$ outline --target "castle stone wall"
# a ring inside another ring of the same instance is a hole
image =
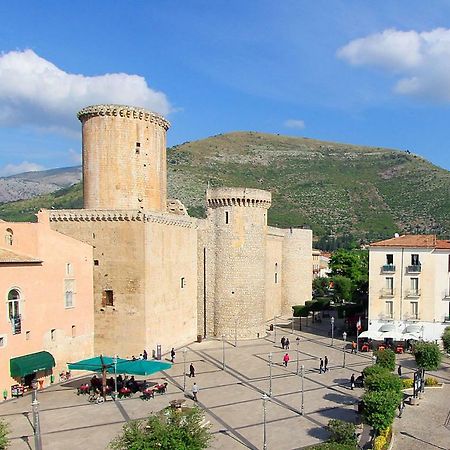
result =
[[[89,209],[127,209],[163,211],[166,209],[167,193],[166,144],[166,132],[170,123],[160,116],[140,108],[116,105],[98,105],[85,108],[78,113],[78,117],[82,123],[83,155],[84,208]]]
[[[283,253],[282,294],[282,314],[287,315],[292,315],[292,306],[297,305],[302,305],[312,298],[312,231],[307,229],[297,229],[292,228],[284,230],[285,236],[283,240]]]
[[[266,257],[266,277],[265,281],[266,285],[265,297],[266,295],[265,318],[266,322],[281,314],[282,292],[282,273],[283,269],[282,262],[283,258],[282,255],[284,231],[276,228],[268,227]]]
[[[265,286],[267,210],[270,206],[271,196],[269,192],[254,189],[236,188],[219,188],[207,190],[208,216],[214,238],[215,281],[214,296],[214,336],[233,338],[236,332],[237,338],[254,338],[263,336],[265,332]]]

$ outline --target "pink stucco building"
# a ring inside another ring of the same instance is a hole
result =
[[[44,386],[50,383],[52,374],[57,382],[60,373],[67,369],[66,363],[76,361],[93,355],[93,335],[94,331],[93,306],[93,259],[91,246],[59,233],[50,228],[48,214],[45,210],[38,213],[38,223],[14,223],[0,221],[0,298],[4,304],[0,311],[0,389],[11,395],[11,386],[21,381],[29,384],[35,376]]]

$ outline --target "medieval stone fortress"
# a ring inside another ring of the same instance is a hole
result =
[[[201,338],[223,338],[251,339],[264,337],[272,317],[292,314],[292,305],[303,303],[311,298],[312,266],[312,231],[307,229],[280,229],[267,226],[267,214],[271,204],[271,192],[243,187],[206,189],[207,219],[190,218],[180,200],[167,199],[166,133],[170,125],[164,117],[140,108],[117,105],[98,105],[84,108],[77,115],[82,124],[84,209],[42,211],[38,216],[39,224],[26,224],[30,229],[45,228],[46,233],[69,238],[83,249],[87,246],[93,254],[74,264],[72,260],[75,253],[59,242],[57,252],[68,268],[72,263],[71,284],[50,274],[46,292],[46,308],[39,311],[46,317],[33,316],[50,329],[35,334],[34,351],[46,349],[55,357],[56,371],[65,370],[66,362],[97,354],[117,354],[123,357],[138,355],[145,349],[150,353],[161,347],[163,353]],[[2,383],[9,386],[9,360],[32,352],[21,331],[7,338],[9,354],[2,367]],[[29,329],[31,318],[27,313],[30,291],[25,282],[20,286],[7,285],[8,294],[16,286],[18,300],[11,308],[11,317],[20,317],[21,329]],[[28,238],[17,235],[18,226],[4,223],[17,234],[5,250],[21,255],[31,253],[19,245]],[[64,328],[59,323],[58,314],[52,314],[68,295],[72,300],[69,308],[62,308]],[[85,327],[66,318],[70,312],[81,322],[94,325]],[[83,335],[83,346],[73,345],[74,329],[79,341]],[[80,279],[80,274],[93,271],[92,280]],[[43,246],[50,246],[50,240],[44,236],[39,239]],[[45,271],[46,260],[38,270]],[[93,294],[86,295],[90,284]],[[45,335],[42,342],[38,337],[39,333]]]

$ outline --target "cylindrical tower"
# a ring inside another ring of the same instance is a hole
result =
[[[285,236],[283,240],[282,279],[282,315],[293,315],[292,306],[297,305],[304,305],[306,301],[311,300],[312,296],[312,230],[308,229],[289,229],[285,230]]]
[[[167,192],[166,144],[166,132],[170,126],[169,122],[161,116],[141,108],[119,105],[97,105],[84,108],[76,115],[82,124],[84,209],[132,209],[162,211],[166,210]]]
[[[208,217],[212,227],[214,247],[215,269],[214,300],[214,334],[219,337],[223,335],[228,338],[236,336],[241,339],[262,337],[265,332],[265,282],[267,211],[271,204],[271,192],[254,189],[236,188],[216,188],[207,190]]]

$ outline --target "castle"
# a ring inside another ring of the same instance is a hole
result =
[[[166,132],[171,125],[164,117],[140,108],[117,105],[97,105],[84,108],[77,115],[82,124],[84,210],[49,210],[50,227],[54,230],[93,246],[94,308],[94,352],[130,356],[161,345],[164,351],[204,337],[219,337],[245,339],[264,337],[272,317],[292,313],[291,305],[302,304],[311,298],[312,232],[306,229],[281,229],[267,226],[267,214],[271,204],[271,194],[264,190],[241,188],[213,188],[206,191],[207,219],[190,218],[181,202],[167,198]]]

